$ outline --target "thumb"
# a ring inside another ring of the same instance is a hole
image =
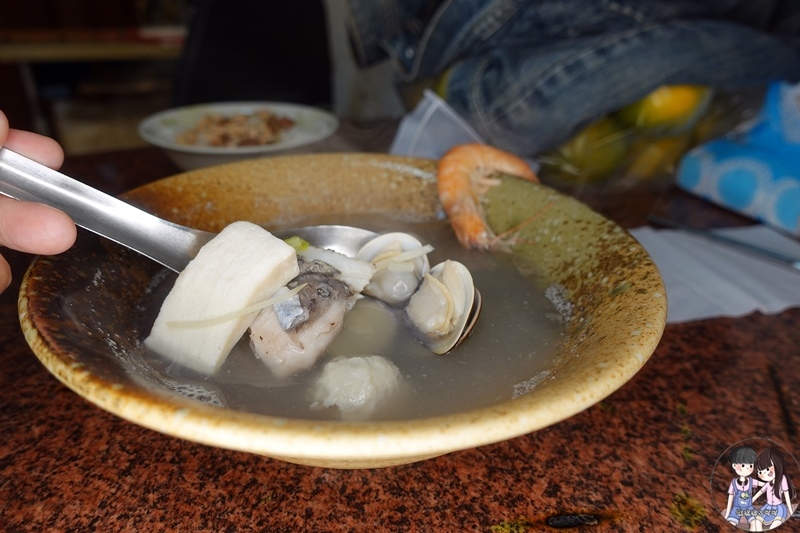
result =
[[[71,247],[75,240],[77,231],[73,222],[65,213],[43,204],[19,201],[4,197],[0,197],[0,246],[5,246],[22,252],[47,255],[60,253]]]

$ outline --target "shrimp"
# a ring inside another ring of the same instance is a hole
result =
[[[473,143],[455,146],[442,156],[438,166],[437,186],[439,198],[460,243],[466,248],[490,249],[494,237],[486,222],[481,204],[481,199],[491,187],[498,185],[500,181],[490,175],[500,173],[512,175],[534,182],[539,181],[536,175],[524,160],[512,154],[484,144]]]

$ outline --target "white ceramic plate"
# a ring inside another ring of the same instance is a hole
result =
[[[294,104],[273,102],[226,102],[194,105],[166,110],[152,115],[141,122],[138,129],[140,135],[144,140],[165,150],[182,169],[187,170],[280,153],[320,141],[333,134],[339,128],[339,121],[334,115],[318,108]],[[176,143],[177,135],[193,126],[203,117],[210,114],[230,115],[241,114],[251,114],[264,108],[280,116],[291,118],[296,123],[293,127],[283,132],[280,140],[272,144],[253,146],[231,147],[192,146]]]

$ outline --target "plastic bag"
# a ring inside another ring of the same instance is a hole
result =
[[[638,188],[662,188],[674,183],[676,169],[682,157],[692,148],[711,139],[724,135],[737,127],[760,106],[763,90],[733,93],[716,92],[701,86],[663,86],[641,100],[633,103],[590,124],[554,150],[538,155],[537,159],[542,165],[542,181],[564,188],[593,188],[599,191]]]
[[[425,90],[423,97],[411,113],[407,114],[402,120],[389,151],[390,154],[411,156],[435,159],[439,159],[447,150],[456,145],[466,143],[480,143],[484,142],[476,131],[444,101],[430,90]]]

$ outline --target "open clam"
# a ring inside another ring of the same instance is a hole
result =
[[[375,271],[363,293],[398,308],[405,306],[405,311],[413,327],[427,348],[438,355],[448,353],[470,334],[480,313],[482,300],[468,269],[459,262],[447,260],[431,268],[427,254],[434,249],[429,245],[423,245],[415,236],[401,232],[392,232],[380,235],[366,242],[356,254],[356,258],[374,265]]]
[[[482,300],[469,271],[463,264],[452,260],[446,260],[430,269],[425,275],[417,290],[411,297],[406,308],[406,314],[422,338],[423,342],[433,353],[444,354],[450,351],[470,334],[481,310]]]
[[[366,242],[359,250],[356,255],[356,259],[372,263],[375,267],[375,272],[363,292],[368,295],[394,306],[403,305],[414,293],[423,277],[430,269],[427,253],[431,251],[432,247],[423,245],[417,238],[407,233],[399,232],[392,232],[380,235]]]

